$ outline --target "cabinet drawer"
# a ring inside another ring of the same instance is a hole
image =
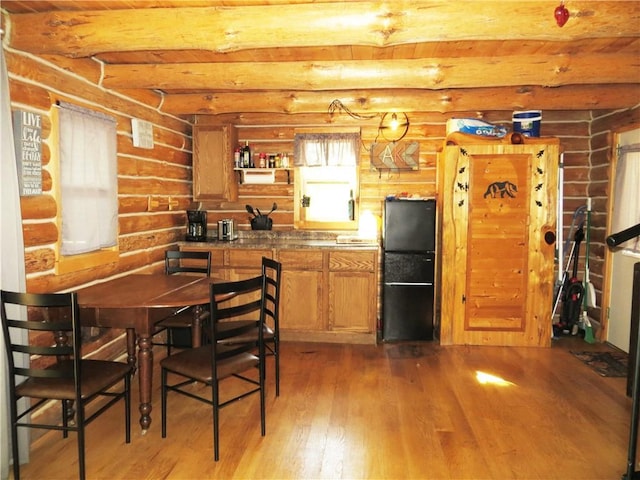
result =
[[[211,264],[212,268],[215,267],[222,267],[224,264],[224,251],[221,249],[213,248],[209,249],[205,248],[189,247],[181,247],[180,250],[183,251],[211,251]]]
[[[336,251],[331,251],[329,255],[329,267],[330,271],[375,271],[375,252],[358,252]]]
[[[226,266],[234,267],[261,267],[262,257],[272,258],[272,251],[269,249],[229,249],[228,252]]]
[[[309,270],[322,270],[323,266],[323,252],[316,250],[279,250],[277,254],[278,255],[278,259],[282,264],[284,270],[288,269]]]

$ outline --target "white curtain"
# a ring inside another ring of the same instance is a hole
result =
[[[1,261],[0,266],[1,288],[6,290],[25,291],[26,287],[23,233],[16,162],[13,138],[7,70],[4,57],[4,50],[0,48],[1,58],[1,81],[0,85],[1,113],[0,121],[1,129],[1,148],[0,165],[2,182],[0,182],[0,223],[1,227],[0,242]],[[0,477],[4,479],[8,478],[10,455],[9,435],[8,386],[6,354],[2,335],[0,335],[0,407]],[[21,429],[20,450],[22,462],[28,461],[28,437],[25,433],[25,429]],[[26,312],[23,308],[22,317],[26,318]]]
[[[626,146],[621,148],[619,154],[619,158],[616,169],[614,189],[614,208],[612,222],[612,232],[616,233],[636,225],[640,223],[640,144]],[[637,237],[626,242],[621,245],[623,249],[630,250],[640,254],[640,238]]]
[[[61,253],[66,256],[89,252],[116,245],[118,228],[117,175],[117,143],[116,120],[112,117],[71,104],[60,102],[59,109],[61,201],[62,219],[62,236]]]
[[[321,133],[315,134],[295,134],[294,139],[294,166],[355,166],[359,163],[360,137],[359,133]]]

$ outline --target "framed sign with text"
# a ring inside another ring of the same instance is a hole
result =
[[[23,111],[15,111],[13,115],[14,139],[19,185],[20,196],[25,196],[38,195],[42,194],[42,151],[41,140],[42,120],[41,115],[36,113]]]

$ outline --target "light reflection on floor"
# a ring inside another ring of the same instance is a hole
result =
[[[510,386],[515,384],[500,377],[484,372],[476,371],[476,380],[481,384],[490,384],[500,386]]]

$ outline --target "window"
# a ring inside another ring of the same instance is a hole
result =
[[[324,229],[357,230],[358,169],[360,142],[360,133],[349,132],[331,133],[309,132],[311,133],[295,133],[295,151],[294,155],[296,168],[295,181],[294,207],[295,227],[302,229]]]
[[[59,232],[58,273],[62,273],[90,267],[113,260],[113,254],[117,255],[118,213],[117,182],[117,143],[116,122],[113,117],[64,102],[59,102],[54,111],[54,123],[57,127],[58,155],[58,206]]]

